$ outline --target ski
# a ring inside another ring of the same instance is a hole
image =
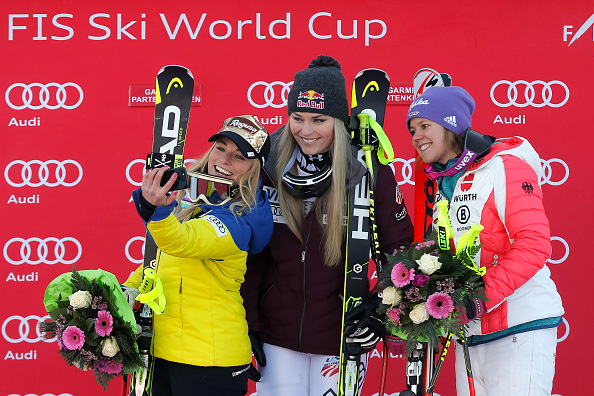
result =
[[[429,178],[423,170],[426,166],[416,153],[415,170],[415,180],[414,223],[414,238],[418,241],[422,241],[430,235],[432,230],[433,212],[433,207],[437,190],[437,186],[435,182]],[[432,86],[450,86],[452,81],[450,75],[445,73],[439,73],[433,69],[429,68],[422,68],[416,72],[413,82],[414,100]]]
[[[385,160],[384,151],[391,152],[391,147],[386,142],[387,138],[381,129],[384,121],[385,111],[390,84],[388,75],[384,71],[377,69],[367,69],[358,73],[353,82],[351,108],[351,134],[352,144],[358,148],[357,158],[368,170],[358,185],[350,189],[348,201],[346,256],[343,301],[341,340],[338,387],[338,396],[359,396],[364,379],[363,366],[360,353],[356,351],[349,351],[345,331],[349,323],[345,323],[346,313],[365,299],[369,294],[368,269],[370,257],[370,247],[375,263],[379,265],[379,246],[375,224],[373,201],[374,181],[375,170],[379,159]],[[377,158],[371,155],[381,153]]]
[[[414,217],[413,221],[414,229],[414,240],[423,241],[431,234],[433,225],[433,209],[437,187],[436,182],[429,178],[424,170],[426,166],[417,153],[415,159],[415,184]],[[435,372],[439,371],[441,364],[438,369],[435,364],[436,346],[420,342],[406,364],[407,390],[402,392],[401,395],[410,395],[423,396],[432,394],[436,377]],[[435,86],[450,86],[452,81],[451,75],[444,73],[440,73],[430,68],[422,68],[415,73],[413,81],[414,100],[428,89]]]
[[[194,80],[191,71],[184,67],[175,65],[168,65],[160,69],[156,78],[156,91],[155,110],[152,151],[147,156],[147,170],[166,166],[170,168],[163,176],[162,186],[174,172],[178,174],[178,179],[171,190],[187,188],[187,179],[185,171],[183,155],[193,94]],[[153,313],[148,304],[142,304],[140,308],[136,313],[138,324],[143,328],[138,340],[139,352],[145,364],[144,368],[132,373],[129,387],[129,396],[151,396],[153,357],[150,349],[152,337]],[[145,238],[145,244],[143,264],[143,275],[140,289],[141,293],[149,292],[153,285],[152,280],[145,275],[156,272],[158,248],[147,230]]]

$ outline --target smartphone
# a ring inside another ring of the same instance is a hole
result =
[[[160,185],[164,186],[175,172],[178,176],[177,179],[169,191],[172,191],[184,189],[188,187],[187,171],[185,167],[181,167],[179,168],[169,169],[164,172]]]

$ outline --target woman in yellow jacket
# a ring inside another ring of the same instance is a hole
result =
[[[166,305],[163,315],[155,315],[152,347],[155,358],[153,377],[153,396],[218,395],[244,395],[247,391],[248,370],[252,359],[251,348],[240,289],[246,270],[246,255],[259,252],[266,246],[272,233],[273,219],[266,194],[257,189],[259,174],[270,149],[269,136],[263,126],[252,115],[227,118],[219,132],[208,139],[214,143],[208,152],[189,170],[190,188],[184,192],[167,194],[175,179],[174,175],[164,186],[160,185],[165,168],[155,169],[144,175],[141,189],[134,191],[133,196],[136,206],[159,250],[157,256],[157,274],[162,282]],[[232,180],[226,191],[210,191],[200,191],[201,186],[206,185],[204,173]],[[125,283],[126,287],[139,288],[142,275],[140,267]]]

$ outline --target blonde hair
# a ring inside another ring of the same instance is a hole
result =
[[[238,177],[236,181],[239,187],[239,197],[234,200],[229,207],[232,213],[242,212],[251,210],[254,206],[256,202],[256,196],[261,166],[259,160],[254,159],[250,168],[243,174]],[[177,199],[178,205],[175,214],[176,218],[181,222],[187,221],[193,217],[196,210],[201,203],[191,204],[189,207],[182,209],[181,202],[185,195],[180,193]],[[208,173],[208,159],[215,146],[214,142],[208,151],[192,165],[187,169],[190,171],[195,171],[204,173]]]
[[[350,165],[351,153],[349,138],[344,122],[334,117],[334,139],[330,149],[332,161],[332,183],[328,190],[321,196],[316,199],[315,210],[316,217],[323,230],[323,236],[320,243],[324,256],[324,266],[335,266],[339,264],[342,258],[342,247],[346,233],[346,229],[343,225],[343,220],[346,214],[347,193],[346,188],[346,176]],[[283,130],[278,146],[278,159],[275,170],[280,207],[289,228],[303,244],[302,227],[305,216],[304,205],[302,200],[292,196],[282,184],[282,178],[285,168],[298,144],[290,131],[290,120]],[[324,224],[324,217],[326,213],[326,224]]]

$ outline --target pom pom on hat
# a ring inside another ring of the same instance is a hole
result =
[[[338,61],[331,57],[326,55],[321,55],[311,61],[307,69],[302,70],[296,73],[293,84],[287,99],[288,114],[295,112],[306,112],[324,114],[343,120],[344,122],[348,122],[348,115],[349,109],[344,76],[341,71],[341,67]]]

